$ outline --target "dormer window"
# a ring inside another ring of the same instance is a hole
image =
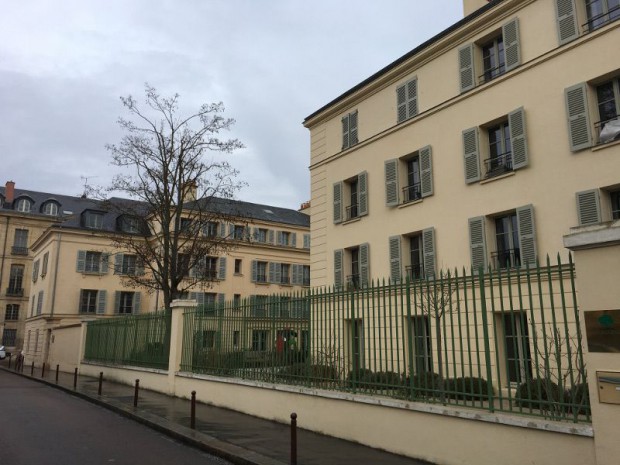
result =
[[[91,229],[103,229],[103,216],[104,216],[103,212],[90,211],[86,210],[82,215],[82,222],[84,227]]]
[[[47,201],[43,206],[42,211],[45,215],[52,216],[58,216],[59,212],[59,204],[53,201]]]
[[[25,198],[21,198],[17,200],[17,211],[25,213],[27,213],[31,211],[32,203],[31,199]]]
[[[117,222],[117,226],[119,230],[123,232],[132,234],[136,234],[141,232],[141,222],[140,218],[133,216],[123,215],[118,217]]]

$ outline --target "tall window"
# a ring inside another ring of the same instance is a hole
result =
[[[406,161],[407,171],[407,186],[403,190],[404,202],[410,202],[421,198],[421,189],[420,168],[419,157],[416,156]]]
[[[586,0],[586,9],[588,20],[587,24],[590,31],[594,30],[601,27],[610,22],[620,18],[620,0]]]
[[[620,121],[617,116],[620,115],[620,79],[614,79],[596,87],[598,110],[600,121],[595,125],[599,132],[599,143],[607,143],[620,138]]]
[[[267,262],[258,261],[260,262],[256,262],[257,267],[256,280],[258,282],[264,283],[267,282]]]
[[[488,82],[506,72],[505,63],[505,59],[503,37],[499,36],[490,42],[482,46],[483,62],[483,67],[484,73],[482,77],[484,82]]]
[[[359,289],[361,284],[360,279],[360,265],[359,248],[355,247],[357,248],[350,249],[351,265],[351,273],[348,278],[348,285],[355,289]]]
[[[410,257],[410,265],[406,269],[409,279],[421,279],[424,275],[423,262],[423,257],[422,234],[417,234],[409,237]]]
[[[233,239],[238,240],[243,240],[245,236],[245,226],[235,225],[233,231]]]
[[[9,347],[11,347],[15,346],[17,329],[10,329],[5,327],[3,333],[2,345]]]
[[[19,316],[19,305],[17,304],[9,304],[6,306],[5,321],[17,321]]]
[[[507,171],[512,171],[512,151],[510,135],[510,128],[507,121],[498,125],[488,128],[489,150],[489,159],[485,160],[487,178]]]
[[[258,242],[262,243],[266,243],[268,240],[268,230],[264,228],[257,228],[255,231],[255,240]]]
[[[496,251],[493,257],[495,261],[495,268],[505,268],[519,266],[521,261],[517,221],[517,217],[516,213],[512,213],[505,216],[499,217],[495,219],[496,240]]]
[[[97,296],[98,290],[83,289],[82,291],[81,289],[80,305],[79,309],[80,313],[95,313],[97,306]]]
[[[234,264],[234,274],[241,274],[242,272],[242,259],[235,259]]]
[[[218,275],[217,270],[217,261],[218,261],[217,257],[205,257],[205,277],[208,279],[216,279]]]
[[[132,275],[136,274],[136,268],[137,258],[135,255],[127,254],[123,254],[122,256],[121,271],[120,269],[121,274],[126,275]]]
[[[41,272],[41,277],[47,276],[46,275],[48,270],[49,256],[49,252],[46,252],[43,257],[42,267]]]
[[[532,368],[527,318],[524,312],[510,312],[500,314],[497,316],[504,333],[504,345],[508,379],[512,383],[520,383],[532,376]]]
[[[28,230],[24,229],[16,229],[14,235],[14,240],[12,249],[12,253],[16,255],[28,255]]]
[[[101,252],[87,251],[85,257],[85,269],[84,267],[85,272],[95,273],[99,273],[101,270],[102,254]]]
[[[216,237],[218,234],[218,222],[208,221],[204,226],[203,233],[205,236],[210,237]]]
[[[280,263],[281,269],[281,279],[280,283],[283,284],[289,284],[291,283],[290,274],[290,266],[291,265],[282,263],[281,265]]]
[[[302,285],[305,286],[310,286],[310,266],[308,265],[303,265],[302,268]]]
[[[268,341],[269,331],[265,330],[252,330],[252,346],[251,351],[266,351],[268,346]]]
[[[620,219],[620,191],[615,191],[610,193],[611,206],[612,218],[613,220]]]
[[[432,349],[428,315],[420,315],[411,317],[410,327],[413,351],[413,366],[415,374],[427,372],[432,372]]]
[[[16,296],[23,296],[23,285],[24,269],[24,265],[14,264],[10,267],[9,284],[7,291],[7,295]]]
[[[359,192],[359,183],[357,178],[355,178],[349,182],[350,196],[350,205],[346,208],[347,214],[347,220],[359,217],[359,206],[358,202]]]
[[[131,314],[133,310],[134,304],[134,300],[135,292],[120,292],[119,306],[116,311],[120,314]]]

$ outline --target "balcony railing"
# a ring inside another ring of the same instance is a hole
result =
[[[414,184],[407,186],[402,189],[403,193],[403,203],[408,203],[417,200],[421,198],[421,183],[414,183]]]
[[[611,8],[606,12],[590,17],[586,23],[582,24],[582,28],[586,33],[591,32],[607,24],[620,18],[620,5]]]
[[[359,289],[361,288],[361,284],[360,275],[358,274],[347,275],[347,287],[350,289]]]
[[[12,254],[15,255],[28,255],[28,247],[16,246],[12,246]]]
[[[346,207],[346,220],[350,220],[358,217],[359,216],[358,209],[358,204],[353,204],[353,205]]]
[[[596,145],[608,143],[616,140],[620,140],[620,119],[617,115],[607,120],[601,121],[595,123],[595,132],[597,136]]]
[[[22,297],[24,293],[24,289],[23,288],[13,287],[8,287],[6,291],[6,296]]]
[[[484,160],[486,171],[486,177],[488,178],[496,176],[513,170],[512,153],[510,152],[505,152],[494,157]]]
[[[419,265],[414,265],[406,266],[405,270],[406,270],[407,277],[411,280],[415,280],[424,278],[424,269],[422,264],[417,264]]]
[[[520,258],[520,249],[516,248],[517,249],[509,249],[492,253],[492,259],[495,269],[508,268],[519,267],[521,263]]]
[[[481,84],[488,82],[504,74],[505,72],[505,64],[501,64],[494,68],[485,69],[484,73],[478,77],[480,85]]]

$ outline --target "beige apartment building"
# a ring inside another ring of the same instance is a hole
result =
[[[7,319],[4,339],[14,338],[16,342],[6,347],[24,350],[27,357],[38,364],[45,361],[54,340],[53,329],[79,324],[84,320],[156,311],[163,309],[163,300],[159,293],[133,286],[123,277],[147,272],[134,255],[112,247],[110,234],[131,234],[133,225],[118,214],[105,209],[102,204],[91,199],[20,190],[15,192],[15,198],[2,214],[8,219],[3,236],[16,236],[15,241],[3,255],[3,270],[11,270],[18,264],[21,268],[19,284],[12,270],[2,282],[11,291],[1,296],[7,301]],[[199,270],[193,268],[187,271],[187,279],[197,282],[187,293],[187,297],[206,305],[217,302],[236,301],[249,297],[300,292],[310,286],[309,251],[310,244],[309,218],[306,214],[293,210],[232,200],[217,199],[217,208],[238,214],[238,221],[211,223],[201,232],[206,237],[216,235],[230,245],[221,256],[205,257]],[[30,199],[31,214],[9,211],[24,198]],[[23,244],[18,231],[28,227],[29,239]],[[56,206],[47,213],[49,202]],[[19,223],[13,216],[20,216]]]
[[[303,123],[311,132],[312,285],[362,286],[372,279],[434,276],[441,270],[487,266],[497,269],[519,267],[558,253],[567,258],[562,239],[575,226],[611,221],[620,218],[620,63],[614,54],[620,39],[620,10],[616,0],[465,0],[465,18],[404,55],[308,116]]]

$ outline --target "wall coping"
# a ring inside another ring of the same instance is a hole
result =
[[[593,225],[571,228],[571,232],[563,237],[564,246],[572,250],[576,250],[603,247],[611,246],[620,244],[620,219],[614,221],[601,223]]]
[[[226,378],[210,375],[198,374],[187,372],[177,372],[175,376],[243,386],[305,395],[330,399],[361,403],[371,405],[408,410],[418,412],[505,425],[587,437],[595,437],[592,425],[559,422],[533,417],[504,413],[492,413],[470,408],[420,403],[377,396],[372,396],[296,386],[277,384],[248,380]]]

